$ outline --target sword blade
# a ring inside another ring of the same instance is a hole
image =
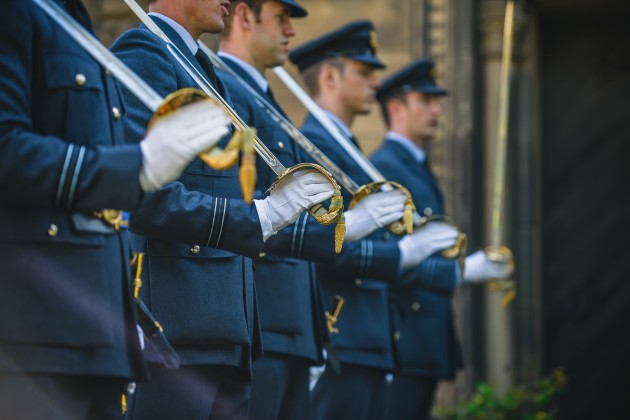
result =
[[[63,9],[51,0],[32,0],[45,12],[100,64],[111,72],[114,77],[120,82],[153,112],[157,110],[163,101],[163,98],[142,79],[138,76],[115,56],[92,34],[88,31],[74,19]]]
[[[503,46],[499,85],[499,97],[496,138],[495,143],[495,160],[494,164],[492,205],[491,218],[491,245],[496,248],[500,247],[503,238],[504,220],[504,212],[506,177],[507,147],[507,132],[509,120],[510,78],[510,70],[512,61],[514,14],[514,0],[508,0],[504,20]]]
[[[165,42],[168,50],[171,54],[204,93],[221,104],[230,116],[233,123],[237,128],[251,133],[254,141],[254,147],[256,152],[260,156],[276,175],[280,175],[286,171],[285,167],[243,121],[240,117],[216,90],[206,79],[206,76],[201,73],[197,69],[150,17],[134,0],[123,0],[125,2],[148,29]]]
[[[255,100],[258,105],[284,130],[286,134],[306,152],[311,157],[319,164],[323,167],[349,192],[354,195],[358,191],[359,187],[357,183],[353,180],[309,140],[286,118],[272,105],[250,85],[244,80],[213,51],[206,45],[202,42],[198,40],[198,44],[202,51],[208,55],[215,67],[222,69],[231,75],[242,85]]]
[[[367,158],[339,129],[324,112],[283,68],[279,66],[272,69],[276,75],[328,132],[334,139],[344,150],[361,168],[374,182],[381,182],[387,180],[380,172]]]
[[[274,72],[278,77],[305,107],[318,121],[344,150],[372,181],[377,182],[387,181],[381,173],[369,160],[340,130],[332,121],[330,118],[299,85],[288,73],[284,68],[278,66],[273,68]],[[414,223],[418,223],[423,217],[416,211],[413,215]],[[389,191],[394,190],[392,186],[388,184],[383,184],[382,191]]]

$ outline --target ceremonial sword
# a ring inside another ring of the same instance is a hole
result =
[[[285,70],[280,66],[276,66],[272,69],[276,75],[317,120],[332,137],[336,142],[363,171],[366,175],[374,181],[374,186],[386,191],[391,191],[394,187],[399,188],[405,188],[399,184],[388,182],[382,174],[364,154],[347,137],[333,122],[330,118]],[[416,212],[414,207],[413,215],[410,217],[414,221],[406,223],[420,227],[431,221],[442,221],[455,227],[459,232],[457,240],[453,246],[442,251],[441,254],[446,258],[452,258],[461,257],[465,250],[467,240],[466,235],[462,232],[454,221],[445,215],[430,215],[422,216]]]
[[[503,43],[499,85],[497,128],[495,143],[495,157],[493,177],[493,186],[491,220],[491,245],[486,247],[485,252],[490,260],[513,266],[514,260],[512,251],[506,246],[501,245],[502,241],[504,224],[503,220],[505,196],[507,149],[507,133],[509,118],[510,79],[514,33],[515,0],[507,0],[504,20]],[[504,293],[501,305],[505,310],[516,296],[516,282],[510,279],[504,280],[491,279],[489,283],[490,288]]]
[[[254,148],[258,154],[278,177],[270,189],[274,189],[279,180],[293,172],[305,169],[314,169],[327,177],[336,190],[331,200],[331,205],[328,211],[320,204],[316,204],[307,210],[320,224],[327,225],[337,223],[335,231],[335,252],[340,253],[345,233],[345,227],[343,215],[343,201],[338,184],[329,171],[318,164],[302,163],[287,169],[273,154],[216,90],[187,58],[150,17],[134,0],[123,0],[149,30],[165,42],[167,49],[170,53],[204,93],[221,104],[228,113],[237,128],[249,134],[254,142]]]
[[[353,197],[351,206],[356,204],[361,199],[377,190],[376,188],[370,189],[370,186],[360,186],[353,180],[340,168],[324,154],[309,140],[281,113],[245,81],[214,52],[202,42],[198,41],[199,46],[208,56],[216,67],[224,70],[236,79],[252,96],[260,107],[264,109],[268,114],[285,132],[295,142],[312,158],[332,174],[335,178]],[[407,216],[402,222],[398,221],[392,223],[387,227],[396,234],[411,233],[412,227],[411,216]],[[395,186],[407,196],[407,201],[405,214],[411,214],[411,209],[415,209],[411,196],[407,189],[397,183],[383,181],[378,184],[387,184],[390,191]]]
[[[372,163],[333,122],[330,118],[299,85],[288,73],[282,66],[277,66],[272,69],[275,74],[326,130],[336,142],[351,158],[372,181],[379,183],[384,183],[381,188],[386,191],[392,190],[394,188],[387,183],[385,178],[379,170]],[[414,224],[418,224],[422,220],[427,220],[415,211],[413,215]]]

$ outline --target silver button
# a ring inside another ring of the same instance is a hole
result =
[[[200,247],[199,245],[194,245],[190,250],[191,253],[193,254],[197,254],[199,253],[201,248]]]
[[[50,237],[55,237],[58,233],[59,230],[57,225],[53,224],[52,223],[49,227],[47,232]]]
[[[387,240],[388,238],[389,240],[390,236],[389,231],[388,233],[387,231],[383,233],[383,238]]]
[[[278,146],[280,149],[284,148],[284,143],[282,141],[278,141]]]
[[[75,81],[78,86],[84,86],[86,82],[86,77],[84,74],[80,73],[77,73],[75,77]]]
[[[417,312],[421,309],[421,304],[418,302],[413,302],[411,306],[412,311]]]
[[[395,331],[393,335],[394,342],[395,341],[399,341],[400,339],[400,331]]]
[[[430,207],[426,207],[424,210],[424,214],[427,216],[428,216],[432,215],[433,211]]]
[[[355,285],[358,287],[360,287],[362,283],[361,279],[357,279],[359,278],[355,279]]]
[[[117,107],[113,107],[112,110],[112,114],[114,119],[117,120],[122,116],[120,109]]]

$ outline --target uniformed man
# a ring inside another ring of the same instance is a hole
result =
[[[454,266],[450,272],[444,272],[442,286],[427,289],[417,284],[391,289],[397,327],[400,333],[397,349],[399,368],[386,392],[386,411],[391,418],[402,419],[428,419],[435,390],[439,379],[452,379],[462,364],[461,351],[455,332],[451,298],[455,289],[463,280],[458,268]],[[417,207],[427,214],[444,214],[443,198],[438,184],[427,162],[427,146],[435,136],[442,110],[440,100],[448,92],[435,84],[433,61],[420,59],[384,80],[378,91],[378,97],[388,129],[384,144],[372,156],[373,162],[386,178],[408,186]],[[490,261],[484,252],[479,251],[466,258],[463,282],[477,282],[493,278],[507,278],[510,273],[509,265]]]
[[[435,269],[433,264],[423,266],[422,261],[435,252],[455,243],[456,233],[450,226],[436,224],[409,237],[409,247],[403,251],[395,240],[379,235],[347,244],[333,265],[319,265],[318,270],[328,302],[335,294],[346,298],[343,313],[337,325],[340,332],[332,338],[341,362],[341,373],[326,369],[313,390],[311,398],[311,417],[320,419],[341,418],[382,418],[385,374],[394,369],[393,339],[396,335],[391,326],[388,282],[432,281]],[[379,82],[374,71],[385,67],[376,55],[377,46],[375,29],[370,21],[355,21],[317,38],[293,50],[288,56],[298,67],[306,84],[317,104],[346,136],[354,141],[350,128],[356,116],[369,113],[374,103]],[[308,115],[301,132],[360,185],[371,181],[360,168],[312,115]],[[424,270],[424,276],[411,276],[399,270],[401,266]],[[346,195],[343,200],[348,203],[350,196]]]
[[[228,118],[208,101],[183,109],[156,123],[139,144],[124,146],[122,122],[125,109],[114,79],[33,1],[7,0],[0,3],[0,189],[0,288],[0,419],[120,419],[122,383],[147,376],[136,331],[130,293],[128,243],[116,225],[117,217],[105,218],[103,209],[136,210],[145,194],[178,177],[197,153],[214,145],[227,131]],[[64,2],[66,12],[91,31],[91,21],[81,1],[68,0]]]
[[[303,259],[334,263],[333,228],[320,228],[305,212],[294,225],[286,228],[266,243],[264,255],[256,261],[255,277],[262,329],[263,343],[265,354],[253,364],[252,400],[250,419],[303,419],[309,416],[309,366],[322,363],[322,344],[326,340],[321,299],[313,265]],[[219,56],[237,74],[236,78],[227,72],[218,72],[228,89],[237,111],[246,123],[257,128],[258,136],[287,167],[306,161],[302,151],[245,87],[238,81],[237,77],[250,86],[276,110],[286,117],[271,93],[265,74],[267,69],[283,64],[287,58],[289,39],[295,35],[292,19],[306,16],[307,11],[295,1],[255,0],[237,1],[232,3],[219,46]],[[401,217],[406,197],[398,191],[373,195],[358,207],[345,213],[348,241],[367,235],[373,230]],[[257,184],[259,190],[265,191],[275,179],[275,174],[259,161]],[[362,209],[371,204],[373,218],[362,218]]]
[[[242,200],[236,167],[226,171],[215,171],[196,159],[186,170],[180,179],[155,192],[133,216],[136,248],[147,252],[148,262],[143,290],[146,303],[163,326],[165,334],[180,356],[180,368],[172,371],[157,363],[150,363],[151,383],[138,385],[130,418],[139,419],[170,418],[238,419],[247,417],[250,394],[250,364],[261,352],[251,259],[242,256],[257,256],[262,250],[264,241],[295,219],[302,210],[328,198],[334,193],[330,182],[320,173],[301,172],[287,178],[266,198],[249,205]],[[151,17],[177,47],[229,102],[229,97],[208,59],[198,48],[196,41],[203,32],[216,33],[223,29],[223,18],[228,12],[229,2],[218,0],[202,1],[156,0],[149,3]],[[170,53],[161,39],[143,25],[120,36],[112,50],[161,94],[180,88],[196,86],[193,80]],[[131,138],[138,138],[145,129],[150,116],[134,98],[127,94],[129,118],[126,128]],[[160,361],[149,356],[151,362]]]

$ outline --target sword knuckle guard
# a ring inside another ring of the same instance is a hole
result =
[[[288,175],[301,170],[315,170],[323,174],[331,183],[335,190],[328,210],[321,204],[316,204],[307,210],[315,220],[322,225],[327,226],[337,223],[335,230],[335,252],[340,254],[345,234],[345,220],[343,216],[343,198],[341,194],[340,187],[332,175],[321,166],[317,164],[309,163],[300,163],[285,170],[268,189],[270,191]]]
[[[409,191],[402,185],[393,181],[379,181],[366,184],[360,187],[350,202],[349,207],[351,209],[359,203],[362,199],[379,191],[385,184],[401,191],[407,198],[404,209],[404,212],[402,220],[393,222],[387,226],[390,231],[396,235],[412,234],[413,230],[413,215],[416,209]]]

